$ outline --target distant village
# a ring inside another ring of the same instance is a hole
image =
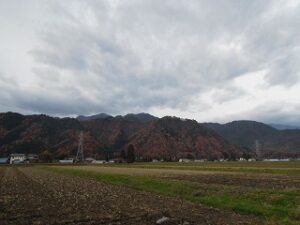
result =
[[[83,158],[85,157],[78,158],[78,154],[77,156],[72,156],[68,158],[59,160],[46,159],[44,158],[41,159],[39,155],[35,154],[12,153],[8,157],[4,157],[0,158],[0,164],[17,164],[40,163],[59,163],[64,164],[83,163],[90,164],[88,163],[94,164],[117,163],[140,162],[143,160],[135,158],[129,161],[125,159],[120,158],[104,160],[98,160],[94,158],[90,157]],[[243,158],[240,158],[235,161],[253,162],[254,161],[268,161],[272,162],[281,161],[291,161],[300,160],[300,159],[293,159],[289,158],[281,159],[261,159],[251,158],[247,159]],[[204,159],[195,159],[181,158],[177,161],[180,163],[184,163],[199,162],[199,163],[208,161],[210,160]],[[166,160],[162,159],[154,159],[150,161],[153,163],[163,162]],[[222,162],[229,161],[226,159],[221,159],[217,160],[214,160],[214,162]]]
[[[96,160],[93,158],[89,157],[79,160],[72,156],[66,159],[59,160],[55,160],[49,159],[50,160],[40,159],[39,155],[35,154],[30,154],[16,153],[12,153],[14,154],[10,154],[9,157],[4,157],[0,158],[0,164],[18,164],[37,163],[61,163],[66,164],[70,163],[70,164],[78,162],[89,163],[104,163],[107,161],[103,160]],[[115,161],[110,160],[109,162],[111,163]]]
[[[120,152],[112,152],[112,154],[108,154],[105,158],[100,160],[92,157],[84,157],[84,150],[83,143],[84,141],[83,136],[83,132],[80,132],[77,151],[76,156],[70,156],[63,159],[54,159],[51,154],[47,149],[39,154],[35,154],[13,153],[6,157],[0,157],[0,164],[17,164],[40,163],[51,163],[70,164],[77,163],[94,164],[117,163],[149,162],[156,163],[160,162],[169,161],[183,163],[189,163],[193,162],[198,163],[209,161],[219,162],[232,161],[232,160],[220,158],[221,159],[195,159],[194,157],[180,158],[170,158],[170,160],[164,159],[165,158],[144,159],[138,155],[135,154],[135,149],[133,145],[129,145],[126,151],[124,149]],[[300,159],[290,158],[285,158],[281,159],[275,158],[269,158],[267,159],[262,157],[260,146],[257,143],[255,157],[249,155],[247,158],[241,157],[234,160],[235,161],[251,162],[256,161],[271,161],[269,162],[283,161],[300,160]]]

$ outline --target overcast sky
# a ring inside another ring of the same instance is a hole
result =
[[[256,120],[266,122],[300,125],[300,1],[294,0],[230,0],[224,1],[212,0],[65,0],[0,0],[0,111],[16,111],[22,113],[42,113],[58,116],[86,115],[103,112],[114,115],[132,112],[148,112],[157,116],[171,115],[203,121],[225,122],[242,119]]]

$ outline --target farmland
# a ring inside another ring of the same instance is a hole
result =
[[[5,166],[0,168],[0,218],[1,224],[109,224],[155,224],[159,219],[165,217],[169,219],[162,224],[268,224],[291,225],[300,223],[300,162],[208,162],[206,163],[149,163],[90,165],[63,165]]]

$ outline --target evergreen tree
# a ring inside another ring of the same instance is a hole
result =
[[[133,145],[129,145],[127,149],[127,156],[126,158],[128,163],[133,163],[135,160],[135,152],[134,147]]]
[[[126,157],[126,153],[124,149],[122,149],[121,154],[121,159],[122,157],[125,161]]]
[[[39,154],[39,159],[41,162],[48,163],[52,162],[52,154],[47,150],[43,151],[43,152]]]

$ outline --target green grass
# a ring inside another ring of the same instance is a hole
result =
[[[98,165],[101,166],[134,168],[157,169],[164,169],[187,170],[205,171],[220,172],[229,172],[252,173],[280,174],[285,175],[300,175],[300,161],[292,161],[290,162],[219,162],[185,163],[178,163],[174,162],[166,163],[167,162],[161,163],[144,163],[124,164],[120,164]]]
[[[92,166],[107,167],[116,167],[154,169],[161,169],[184,170],[204,171],[217,172],[225,172],[242,173],[265,174],[292,175],[290,176],[300,176],[300,161],[276,162],[267,162],[265,161],[249,162],[229,161],[227,162],[196,162],[186,163],[170,162],[148,163],[137,163],[129,164],[125,163],[121,164],[98,164]],[[57,163],[44,164],[40,163],[40,164],[19,164],[13,166],[32,166],[41,165],[58,166],[56,165],[63,166]]]
[[[124,175],[82,170],[78,167],[69,168],[61,167],[43,167],[43,169],[49,170],[55,172],[86,178],[90,178],[99,181],[111,184],[122,185],[138,190],[147,191],[184,199],[194,203],[199,203],[222,209],[229,209],[242,214],[251,214],[263,217],[272,224],[274,222],[287,225],[296,225],[300,220],[300,211],[299,207],[300,199],[300,189],[283,189],[278,190],[268,189],[261,189],[247,188],[239,186],[220,185],[208,184],[201,184],[184,180],[174,180],[141,176]]]
[[[296,168],[300,169],[300,161],[281,161],[276,162],[260,161],[249,162],[245,161],[234,161],[214,162],[206,161],[204,162],[190,162],[188,163],[170,162],[146,163],[137,163],[129,164],[127,165],[138,166],[163,166],[161,167],[168,166],[174,166],[181,167],[179,166],[188,167],[192,167],[196,166],[205,167],[242,167],[263,168]],[[112,165],[123,165],[121,164],[109,164]]]

